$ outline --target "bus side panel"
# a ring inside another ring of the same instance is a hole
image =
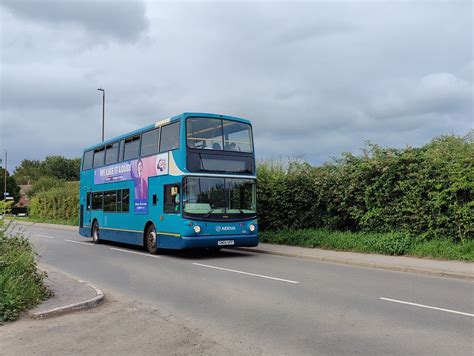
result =
[[[100,237],[102,240],[106,240],[130,244],[138,245],[142,245],[143,241],[143,232],[137,232],[125,231],[114,229],[108,228],[104,228],[100,230]]]

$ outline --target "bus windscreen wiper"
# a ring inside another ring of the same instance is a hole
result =
[[[203,218],[208,218],[212,212],[213,212],[218,208],[211,208],[208,213],[207,212],[204,216],[203,214]]]

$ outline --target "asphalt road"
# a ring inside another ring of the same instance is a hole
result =
[[[474,350],[474,282],[396,272],[229,250],[214,254],[190,252],[169,252],[154,257],[137,248],[111,243],[96,245],[72,231],[29,226],[27,232],[41,256],[41,262],[95,284],[106,292],[124,295],[179,318],[221,344],[255,353],[276,354],[347,354],[376,355],[387,354],[472,355]]]

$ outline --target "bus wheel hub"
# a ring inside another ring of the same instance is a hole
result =
[[[156,245],[156,233],[154,232],[150,232],[148,236],[148,243],[149,247],[154,248]]]

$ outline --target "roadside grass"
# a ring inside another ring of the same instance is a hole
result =
[[[414,245],[409,252],[410,255],[418,257],[424,257],[438,259],[453,260],[474,261],[474,241],[468,241],[461,244],[456,244],[452,242],[444,240],[433,240]]]
[[[389,255],[407,255],[417,257],[421,257],[446,260],[451,260],[474,261],[474,241],[469,241],[462,244],[457,244],[444,240],[436,240],[424,242],[414,242],[412,238],[406,233],[400,232],[380,233],[332,231],[323,229],[288,229],[277,231],[264,231],[259,233],[261,242],[273,243],[278,244],[296,246],[344,251],[349,251],[365,253],[375,253]]]
[[[26,217],[14,217],[15,220],[28,222],[39,223],[45,223],[62,225],[77,226],[77,221],[74,221],[62,219],[53,219],[34,217],[28,216]]]
[[[0,254],[0,324],[17,319],[22,312],[35,306],[41,301],[46,299],[51,296],[51,292],[45,287],[44,282],[45,274],[38,271],[36,261],[36,255],[31,244],[20,232],[6,233],[9,226],[4,224],[0,220]]]

